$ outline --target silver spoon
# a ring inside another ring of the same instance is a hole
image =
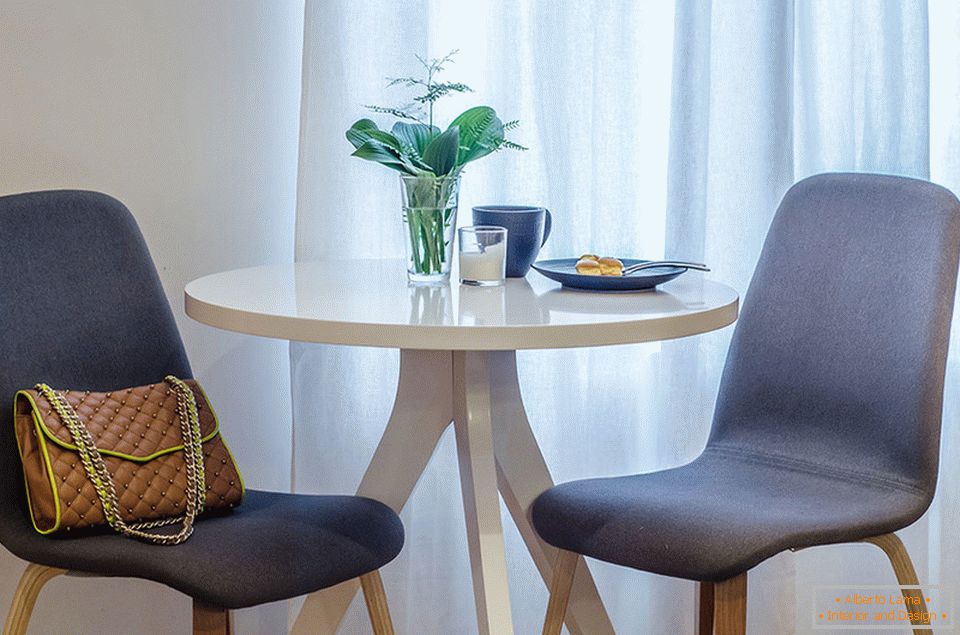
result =
[[[623,269],[622,275],[626,276],[639,271],[651,268],[662,267],[680,267],[688,269],[692,269],[709,272],[710,270],[705,264],[681,261],[661,260],[663,261],[650,261],[634,265]]]

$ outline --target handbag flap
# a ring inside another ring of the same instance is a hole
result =
[[[180,418],[177,412],[177,397],[166,382],[110,392],[67,391],[63,394],[91,435],[97,448],[102,454],[139,462],[149,461],[159,456],[182,450],[183,446]],[[32,389],[20,391],[16,396],[29,401],[35,422],[46,438],[62,447],[77,451],[69,430],[43,395]],[[218,433],[218,421],[202,390],[194,380],[185,380],[195,396],[202,442],[208,441]]]

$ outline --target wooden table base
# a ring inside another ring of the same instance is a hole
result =
[[[476,607],[480,635],[511,635],[513,630],[499,499],[501,494],[546,585],[552,579],[556,550],[538,539],[526,512],[536,496],[554,484],[528,422],[521,398],[514,351],[482,352],[401,350],[399,385],[392,414],[376,451],[356,493],[379,500],[400,512],[428,463],[443,432],[454,422]],[[354,580],[308,596],[293,627],[292,633],[334,635],[360,585]],[[565,621],[571,635],[613,635],[614,631],[586,564],[577,568]]]

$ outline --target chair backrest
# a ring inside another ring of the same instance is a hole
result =
[[[936,484],[944,374],[960,252],[960,203],[950,191],[926,181],[869,174],[822,174],[800,181],[787,192],[771,225],[729,349],[708,447],[727,449],[802,469],[810,468],[915,488],[931,498]]]
[[[26,510],[23,478],[13,432],[12,407],[14,392],[43,380],[55,388],[106,390],[161,381],[167,373],[190,378],[191,372],[177,327],[143,237],[129,211],[118,201],[104,194],[82,191],[47,191],[0,197],[0,372],[0,543],[16,540],[18,532],[33,532]]]

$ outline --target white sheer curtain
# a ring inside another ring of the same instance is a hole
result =
[[[960,12],[950,0],[916,3],[847,0],[780,2],[543,2],[499,0],[466,4],[429,0],[358,2],[307,0],[297,244],[298,259],[401,256],[402,252],[397,177],[378,166],[351,159],[343,131],[363,112],[359,104],[400,101],[404,96],[383,90],[383,77],[415,71],[414,53],[432,57],[461,49],[449,74],[477,91],[442,105],[440,118],[448,120],[469,104],[486,103],[522,123],[516,139],[532,149],[525,153],[501,153],[473,165],[464,178],[460,222],[469,223],[470,206],[486,203],[539,203],[554,211],[554,232],[544,255],[568,255],[586,251],[705,259],[717,277],[744,292],[775,206],[792,181],[825,170],[871,170],[932,178],[960,190]],[[521,382],[533,426],[556,480],[663,469],[695,457],[705,441],[730,330],[666,344],[520,354]],[[291,350],[294,398],[295,484],[299,491],[353,492],[387,419],[396,382],[397,352],[295,344]],[[475,633],[472,596],[452,437],[444,439],[405,511],[409,545],[384,575],[400,632]],[[809,632],[813,585],[894,581],[880,553],[853,545],[780,556],[760,566],[751,578],[751,631],[769,633]],[[590,562],[618,633],[688,632],[692,627],[692,584]],[[945,459],[940,496],[928,516],[903,533],[924,581],[960,587],[958,548],[946,530],[958,524],[960,469]],[[539,632],[547,595],[508,517],[504,516],[517,633]],[[960,396],[949,394],[944,450],[956,449]],[[363,612],[355,603],[343,632],[363,632]]]

